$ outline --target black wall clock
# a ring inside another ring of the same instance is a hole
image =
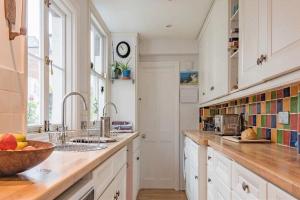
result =
[[[131,52],[130,46],[127,42],[123,41],[121,42],[119,42],[116,48],[117,55],[122,58],[127,58],[130,54],[130,50]]]

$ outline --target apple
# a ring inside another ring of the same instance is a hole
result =
[[[0,137],[0,150],[15,150],[17,146],[17,141],[15,137],[11,134],[5,134]]]

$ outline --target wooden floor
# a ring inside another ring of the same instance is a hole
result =
[[[157,189],[144,189],[140,190],[137,200],[187,200],[186,196],[184,191],[167,190]]]

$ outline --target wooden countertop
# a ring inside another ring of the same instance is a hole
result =
[[[296,150],[286,147],[275,144],[260,144],[256,143],[250,144],[243,144],[231,142],[223,139],[219,136],[215,135],[213,136],[211,132],[195,131],[186,131],[185,135],[190,138],[195,142],[201,145],[205,145],[207,144],[216,150],[223,153],[236,162],[247,168],[275,185],[276,185],[292,195],[300,199],[300,155],[298,155]]]
[[[138,132],[128,134],[122,134],[118,142],[109,144],[108,148],[99,151],[79,152],[62,152],[54,151],[50,157],[45,161],[31,170],[22,173],[15,177],[0,178],[0,200],[46,200],[54,199],[79,180],[119,150],[125,146],[138,136]]]

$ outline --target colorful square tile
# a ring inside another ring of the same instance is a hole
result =
[[[283,144],[283,131],[281,130],[277,130],[277,143],[279,144]]]
[[[262,128],[261,131],[261,137],[262,139],[266,139],[267,138],[266,133],[266,128]]]
[[[297,113],[298,111],[298,97],[297,96],[295,97],[291,97],[290,102],[290,112],[293,113]]]
[[[277,129],[271,129],[271,142],[273,143],[277,143]]]
[[[257,128],[257,139],[262,139],[262,128]]]
[[[276,128],[279,129],[283,129],[284,128],[283,124],[277,122],[277,124]]]
[[[272,101],[271,104],[271,114],[277,114],[277,102],[276,101]]]
[[[276,128],[277,122],[277,116],[276,115],[272,115],[271,118],[271,128]]]
[[[251,105],[252,107],[252,114],[257,114],[257,104],[253,104]]]
[[[266,102],[264,101],[265,102],[261,102],[261,114],[266,114]]]
[[[290,133],[290,131],[284,131],[283,134],[283,144],[287,146],[291,145],[290,144],[291,131]]]
[[[280,112],[284,111],[283,110],[283,100],[282,99],[278,99],[277,102],[277,113]]]
[[[267,92],[266,95],[266,100],[269,101],[271,100],[271,92]]]
[[[298,85],[295,85],[291,86],[290,92],[291,94],[291,96],[297,96],[298,94]]]
[[[297,119],[298,117],[297,123],[298,121],[298,128],[297,129],[300,134],[300,114],[296,115],[298,116]]]
[[[256,96],[257,97],[255,94],[253,97],[252,95],[252,102],[256,102],[257,100]]]
[[[290,110],[290,98],[284,98],[283,101],[283,111],[285,112],[289,112]]]
[[[283,98],[284,97],[283,90],[284,89],[280,89],[278,90],[277,91],[277,99]]]
[[[257,114],[261,114],[261,103],[257,103],[256,107],[257,109]]]
[[[291,132],[290,141],[290,146],[292,147],[296,147],[297,141],[297,137],[298,133],[294,131]]]
[[[272,128],[271,127],[271,115],[267,115],[267,120],[266,127]]]
[[[298,113],[300,113],[300,92],[298,95]]]
[[[272,135],[270,134],[272,134],[271,129],[266,129],[266,139],[271,140]]]
[[[271,101],[267,101],[266,104],[266,113],[269,114],[271,113]]]
[[[290,114],[290,128],[291,130],[295,130],[296,131],[298,127],[298,115],[296,114]]]
[[[267,116],[266,115],[262,115],[261,118],[261,125],[262,127],[266,127],[267,120]]]
[[[261,115],[257,115],[257,120],[256,118],[257,122],[257,126],[259,127],[262,127],[261,122]]]
[[[290,97],[290,87],[285,88],[283,89],[284,97]]]
[[[265,101],[266,100],[266,96],[264,92],[262,95],[261,93],[261,101]]]
[[[256,115],[251,116],[253,117],[253,124],[251,125],[256,126],[256,121],[257,123],[256,119]]]
[[[272,91],[271,94],[271,98],[272,100],[277,98],[277,92],[276,91]]]

